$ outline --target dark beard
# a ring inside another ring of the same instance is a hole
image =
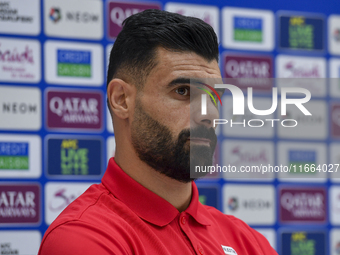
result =
[[[139,158],[144,162],[157,171],[173,179],[186,183],[206,175],[206,173],[195,173],[195,166],[212,166],[213,156],[217,141],[217,137],[213,128],[209,129],[203,125],[199,126],[194,129],[188,129],[182,130],[176,139],[174,139],[170,130],[146,113],[143,109],[139,100],[137,98],[134,118],[131,133],[132,143]],[[189,136],[197,138],[205,138],[211,141],[210,146],[189,144]]]

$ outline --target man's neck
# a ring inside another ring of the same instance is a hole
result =
[[[126,154],[128,153],[120,154],[117,150],[115,157],[116,163],[120,166],[123,171],[136,181],[151,191],[164,199],[174,206],[180,212],[184,211],[189,205],[191,200],[192,190],[192,186],[191,182],[187,183],[180,182],[164,175],[158,172],[144,162],[139,159],[136,155]]]

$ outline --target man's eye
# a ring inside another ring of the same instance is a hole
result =
[[[189,95],[190,91],[188,87],[181,87],[176,89],[176,93],[181,94],[179,95],[185,96]]]

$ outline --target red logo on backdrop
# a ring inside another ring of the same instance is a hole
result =
[[[38,224],[40,220],[40,187],[37,185],[28,185],[23,184],[19,185],[0,185],[0,223],[11,224],[21,224],[25,223],[32,224]]]
[[[273,83],[272,79],[268,78],[273,78],[272,57],[268,56],[257,56],[235,55],[226,55],[224,58],[224,78],[236,78],[233,84],[237,86],[242,89],[246,89],[251,86],[255,92],[272,92]]]
[[[332,105],[331,118],[331,122],[332,136],[335,137],[340,137],[340,104],[334,104]]]
[[[76,129],[85,130],[89,129],[101,131],[103,122],[102,115],[103,117],[102,100],[102,93],[98,91],[84,92],[57,91],[49,90],[47,93],[47,127],[53,129]]]
[[[326,221],[327,209],[327,203],[326,192],[324,188],[284,188],[280,190],[280,218],[281,222],[304,222],[323,223]]]
[[[143,11],[147,9],[160,9],[160,5],[156,3],[141,3],[137,2],[133,3],[119,2],[109,2],[108,5],[108,11],[109,9],[108,16],[108,34],[109,38],[115,39],[118,35],[122,28],[122,24],[125,19],[132,15]]]

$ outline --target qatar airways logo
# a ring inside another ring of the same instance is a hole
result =
[[[0,185],[0,224],[38,224],[40,220],[40,186],[36,184],[9,184],[7,185]]]
[[[311,188],[307,187],[305,188],[283,188],[280,192],[280,217],[282,222],[294,222],[298,221],[307,222],[325,222],[327,213],[327,200],[326,191],[322,188],[315,187]]]
[[[112,39],[117,37],[122,28],[122,24],[124,20],[132,15],[143,11],[147,9],[161,9],[159,4],[157,3],[148,3],[134,2],[128,1],[130,2],[122,1],[111,1],[109,2],[108,3],[108,34],[109,38],[113,38]]]
[[[111,21],[115,24],[116,24],[121,27],[124,20],[134,14],[136,14],[142,11],[143,11],[143,9],[133,8],[127,8],[124,10],[123,8],[119,7],[115,7],[110,11],[110,15]]]
[[[307,103],[311,98],[311,92],[305,88],[287,87],[285,88],[281,88],[281,115],[286,116],[287,114],[287,105],[295,105],[304,115],[308,116],[312,115],[303,104]],[[215,89],[227,89],[231,92],[233,100],[233,115],[245,115],[245,97],[241,89],[234,85],[228,84],[215,84],[214,88],[208,85],[204,84],[206,86],[216,95],[222,105],[221,99]],[[247,92],[247,102],[248,110],[255,115],[264,116],[272,114],[276,111],[278,104],[278,88],[272,88],[272,104],[269,109],[261,110],[255,108],[253,102],[253,88],[248,87]],[[233,122],[233,120],[221,119],[213,119],[213,126],[215,127],[219,124],[223,125],[229,123],[231,127],[238,125],[246,126],[246,124],[250,127],[260,127],[264,126],[265,122],[271,122],[272,127],[274,127],[274,123],[281,121],[278,119],[251,119],[246,122],[245,118],[242,122]],[[207,94],[201,94],[201,115],[207,115]],[[294,119],[290,119],[285,118],[281,122],[282,127],[295,127],[299,123]],[[304,94],[304,98],[287,98],[287,93]],[[217,106],[216,100],[214,99],[212,94],[203,88],[197,87],[209,94],[216,106]]]
[[[95,98],[91,98],[87,100],[84,98],[66,98],[64,101],[62,98],[58,97],[53,97],[50,102],[49,106],[51,111],[59,116],[71,116],[69,115],[64,115],[68,113],[70,114],[74,114],[83,113],[87,115],[91,115],[95,116],[98,112],[98,102]],[[97,117],[92,119],[92,121],[97,123],[99,121]],[[68,117],[64,117],[65,122],[67,121]]]
[[[90,129],[94,129],[99,130],[102,126],[102,97],[101,92],[93,91],[94,92],[70,91],[55,91],[51,90],[47,92],[47,126],[50,128],[63,128]]]

